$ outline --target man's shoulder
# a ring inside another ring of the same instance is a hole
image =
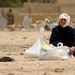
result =
[[[58,26],[55,26],[53,29],[56,30],[54,29],[58,29]]]
[[[75,28],[73,28],[70,26],[68,26],[69,29],[74,30],[75,30]]]
[[[58,26],[56,26],[51,30],[54,32],[58,32],[59,31]]]
[[[75,32],[75,28],[73,28],[70,26],[68,26],[68,27],[71,32]]]

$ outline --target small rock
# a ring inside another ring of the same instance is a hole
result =
[[[56,67],[55,72],[63,72],[64,70],[64,68],[57,68]]]
[[[16,61],[14,59],[6,56],[2,56],[4,57],[0,57],[0,62],[7,62]]]

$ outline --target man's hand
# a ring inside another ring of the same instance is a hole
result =
[[[69,53],[67,54],[72,55],[74,53],[75,49],[75,47],[73,45],[70,49]]]

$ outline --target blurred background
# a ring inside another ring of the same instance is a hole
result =
[[[35,23],[40,20],[40,21],[44,21],[46,18],[50,18],[54,21],[53,22],[57,21],[58,17],[61,13],[66,13],[70,15],[71,16],[71,20],[74,24],[75,22],[75,0],[69,0],[71,1],[67,0],[0,0],[0,11],[1,15],[7,19],[7,16],[6,16],[9,11],[11,10],[12,11],[14,20],[13,23],[9,23],[11,24],[20,25],[18,24],[23,24],[23,21],[26,17],[26,20],[30,20],[30,23],[34,24]]]

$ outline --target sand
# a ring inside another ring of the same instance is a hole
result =
[[[23,52],[24,54],[25,50],[29,49],[37,40],[39,37],[39,31],[0,31],[0,56],[7,56],[12,58],[16,60],[12,62],[0,62],[0,75],[75,75],[75,58],[71,58],[67,60],[40,60],[37,58],[25,58]],[[45,31],[43,34],[44,40],[47,44],[48,42],[50,33],[52,32],[48,31]]]

